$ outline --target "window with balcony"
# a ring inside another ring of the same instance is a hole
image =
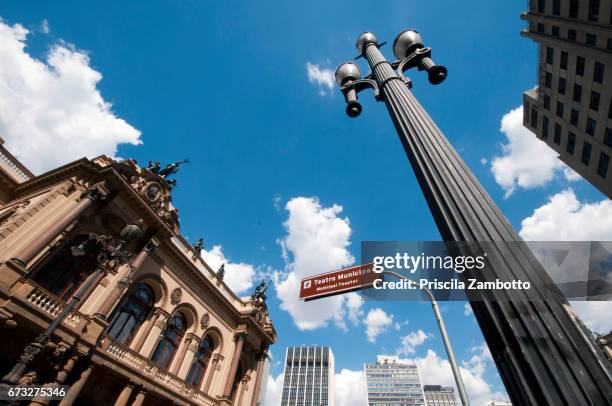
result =
[[[168,368],[181,342],[187,327],[187,322],[185,317],[181,312],[177,312],[172,317],[167,324],[152,357],[152,361],[156,362],[160,366],[165,369]]]
[[[99,253],[99,249],[94,240],[90,240],[88,235],[79,235],[60,247],[47,258],[42,260],[40,267],[34,270],[32,280],[39,285],[54,295],[66,301],[70,298],[87,278],[90,274],[94,272],[98,264],[97,257]],[[82,244],[82,255],[74,256],[72,247],[78,246]]]
[[[215,347],[214,342],[211,337],[207,335],[200,343],[187,376],[186,381],[188,384],[196,387],[200,386],[207,369]]]
[[[110,319],[109,323],[108,334],[123,344],[129,344],[139,327],[147,317],[153,306],[155,298],[153,291],[146,283],[139,283],[134,288],[129,295],[126,296],[117,307]]]

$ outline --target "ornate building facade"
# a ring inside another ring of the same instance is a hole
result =
[[[200,256],[201,245],[191,246],[180,234],[178,212],[171,204],[171,192],[174,182],[167,177],[177,170],[171,165],[163,169],[155,163],[143,168],[133,160],[119,162],[104,156],[90,160],[82,159],[35,177],[0,144],[0,375],[4,384],[68,385],[68,392],[59,405],[241,405],[256,406],[259,402],[268,347],[276,341],[276,333],[268,315],[265,299],[265,285],[259,287],[250,298],[238,298],[223,281],[223,273],[212,269]],[[51,402],[36,398],[31,404],[44,405]]]

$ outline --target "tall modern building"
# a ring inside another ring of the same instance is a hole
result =
[[[523,13],[522,18],[528,22],[528,27],[522,32],[523,36],[530,38],[539,44],[538,86],[524,93],[524,125],[558,154],[560,159],[610,198],[612,193],[612,85],[612,0],[529,0],[529,12]]]
[[[366,364],[364,367],[367,381],[368,403],[369,406],[405,405],[418,406],[425,406],[425,403],[419,370],[417,365],[406,360],[402,360],[395,356],[378,355],[376,364]]]
[[[457,406],[457,400],[455,396],[454,389],[451,387],[446,387],[439,385],[423,385],[423,391],[427,406]]]
[[[313,347],[300,346],[300,347],[288,347],[286,353],[283,388],[281,402],[281,406],[334,406],[333,393],[334,359],[332,351],[329,347]]]

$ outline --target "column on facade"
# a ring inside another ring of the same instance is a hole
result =
[[[44,230],[31,241],[20,251],[12,258],[12,262],[17,264],[25,269],[28,263],[33,259],[71,224],[91,206],[96,202],[102,199],[104,195],[96,188],[92,188],[85,192],[80,201],[56,222]]]
[[[132,393],[134,389],[134,384],[130,382],[130,383],[126,384],[119,395],[114,404],[114,406],[125,406],[127,405]]]
[[[266,358],[267,358],[267,349],[258,354],[257,364],[256,377],[253,391],[253,395],[251,403],[251,406],[257,406],[257,402],[259,397],[260,392],[260,388],[263,376]]]
[[[53,388],[63,384],[70,373],[73,369],[78,359],[78,355],[74,354],[69,357],[62,367],[62,368],[58,373],[55,380],[51,383],[44,386]],[[46,397],[40,397],[32,400],[29,406],[43,406],[47,405],[52,401]]]
[[[186,358],[191,360],[195,354],[199,341],[198,337],[191,333],[185,334],[185,336],[181,344],[177,358],[172,367],[171,372],[176,375],[182,377],[183,374],[179,375],[182,369],[183,363]],[[189,356],[185,356],[189,353]]]
[[[129,283],[122,283],[124,279],[130,280],[132,276],[143,264],[145,260],[153,248],[152,247],[151,243],[149,241],[137,255],[132,262],[131,267],[127,265],[122,266],[117,278],[117,283],[113,289],[111,289],[101,306],[96,312],[95,315],[107,320],[113,307],[119,300]]]
[[[207,370],[207,374],[205,383],[202,389],[202,391],[208,395],[210,395],[209,393],[210,387],[218,366],[224,358],[222,355],[217,353],[212,356],[210,367]]]
[[[138,353],[142,350],[143,346],[147,340],[151,335],[153,329],[161,316],[163,320],[164,311],[160,308],[155,308],[152,313],[151,316],[144,326],[144,330],[133,347],[132,347],[134,351]]]
[[[236,405],[242,405],[245,394],[248,389],[248,383],[250,379],[250,375],[246,374],[245,375],[241,381],[240,389],[240,393],[239,393]]]
[[[246,339],[246,332],[245,332],[235,334],[234,338],[235,344],[234,352],[231,361],[230,368],[225,385],[223,393],[223,397],[230,397],[231,395],[232,388],[235,377],[239,363],[245,339]]]
[[[196,354],[201,341],[199,337],[198,337],[193,334],[191,334],[189,338],[189,343],[185,343],[186,350],[185,354],[180,361],[175,367],[175,374],[181,378],[185,379],[193,362],[193,361]]]
[[[169,315],[168,313],[160,309],[159,315],[158,316],[150,329],[149,334],[140,338],[142,340],[144,340],[140,353],[148,358],[150,358],[163,331],[166,325]]]
[[[60,401],[59,406],[71,406],[77,398],[86,384],[90,378],[93,372],[94,366],[90,364],[81,374],[75,383],[72,384],[66,393],[65,397]]]
[[[143,406],[146,398],[146,392],[142,389],[140,389],[137,394],[134,401],[132,402],[131,406]]]

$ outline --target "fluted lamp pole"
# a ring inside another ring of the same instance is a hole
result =
[[[392,45],[397,62],[389,63],[380,51],[377,39],[373,33],[367,32],[360,35],[357,41],[357,50],[368,62],[372,73],[362,80],[358,66],[350,61],[340,65],[336,72],[336,79],[347,103],[347,115],[357,117],[362,110],[357,93],[371,87],[377,100],[384,101],[441,235],[445,242],[494,242],[488,247],[489,279],[530,281],[532,285],[545,286],[548,290],[538,288],[525,291],[515,298],[496,298],[504,292],[478,299],[470,296],[472,308],[500,373],[513,405],[597,405],[612,404],[612,386],[609,366],[600,351],[593,346],[593,340],[585,336],[568,312],[569,305],[524,243],[431,118],[410,91],[411,82],[402,75],[405,71],[414,67],[427,72],[430,83],[439,84],[447,78],[447,70],[431,61],[431,49],[424,46],[419,33],[412,29],[399,34]],[[513,249],[507,249],[510,242]]]

